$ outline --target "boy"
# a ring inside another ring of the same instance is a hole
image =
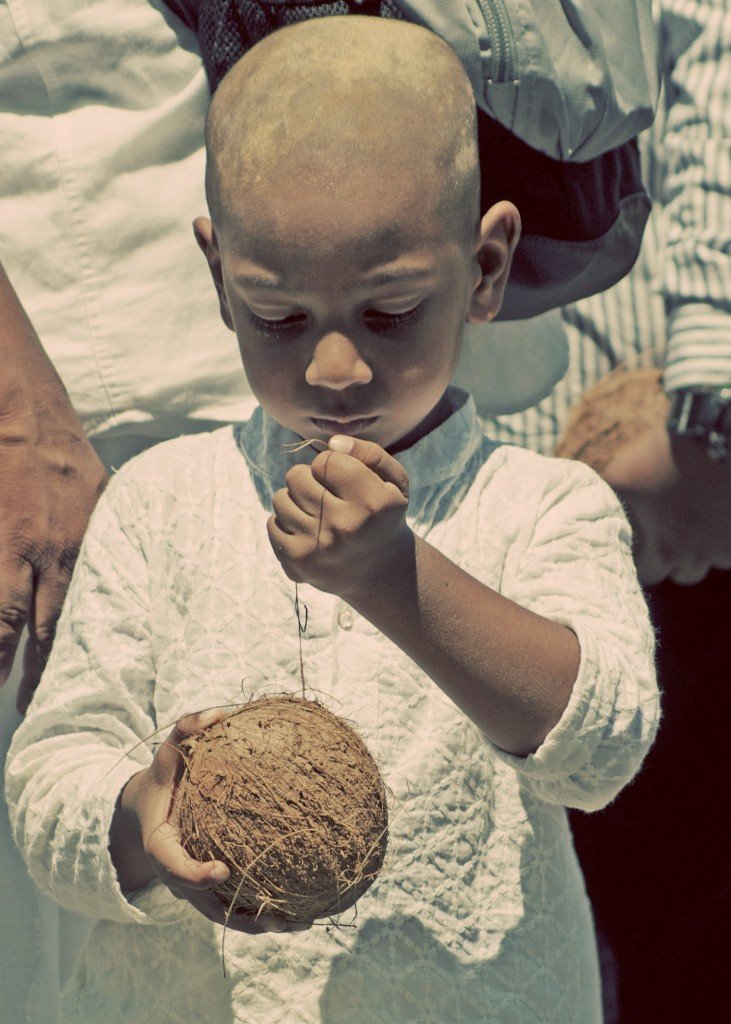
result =
[[[207,187],[211,217],[194,225],[215,283],[224,320],[237,336],[249,382],[261,405],[251,420],[231,430],[163,445],[118,474],[98,507],[82,551],[44,681],[9,754],[7,783],[16,832],[35,879],[58,899],[101,919],[64,998],[65,1021],[414,1021],[598,1022],[598,981],[589,910],[569,837],[564,805],[593,809],[612,798],[637,769],[658,724],[651,630],[631,562],[627,524],[611,492],[586,468],[491,444],[481,436],[470,399],[448,385],[458,358],[464,319],[489,320],[498,311],[520,225],[514,206],[498,202],[479,220],[474,104],[468,80],[448,46],[420,28],[353,17],[312,22],[272,35],[254,48],[220,85],[209,114]],[[229,703],[241,690],[299,689],[293,585],[298,580],[309,614],[303,652],[307,683],[358,725],[404,812],[393,815],[389,868],[360,905],[354,931],[314,928],[292,936],[285,921],[230,919],[238,934],[227,940],[227,979],[216,976],[223,910],[210,890],[228,873],[225,864],[191,862],[167,819],[180,763],[174,749],[180,737],[226,713],[187,714],[151,762],[138,740],[193,709]],[[302,437],[329,445],[319,456],[287,447]]]

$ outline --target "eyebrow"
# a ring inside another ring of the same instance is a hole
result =
[[[366,275],[369,285],[384,285],[420,279],[430,276],[434,273],[434,267],[412,266],[404,266],[402,267],[396,267],[392,269],[379,271]]]
[[[397,283],[415,281],[431,276],[434,272],[434,267],[412,266],[405,266],[386,269],[365,275],[368,285],[374,287]],[[262,277],[255,274],[241,273],[233,276],[235,281],[244,285],[271,290],[281,289],[282,284],[279,278]]]
[[[281,281],[277,278],[260,277],[255,275],[247,274],[234,274],[235,281],[249,286],[270,289],[277,289],[281,287]]]

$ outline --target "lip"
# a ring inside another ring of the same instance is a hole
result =
[[[335,418],[311,417],[311,421],[317,429],[331,432],[333,434],[354,435],[362,432],[370,428],[377,420],[379,416],[365,416],[367,417]]]

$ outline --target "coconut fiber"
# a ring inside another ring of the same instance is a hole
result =
[[[630,370],[620,369],[611,372],[583,395],[571,412],[564,434],[556,446],[554,455],[578,460],[588,464],[598,472],[602,472],[618,449],[658,423],[664,423],[668,410],[668,400],[661,387],[661,371],[653,368]]]
[[[374,759],[350,725],[315,701],[288,695],[260,697],[215,725],[191,736],[181,744],[185,767],[177,792],[173,817],[186,851],[197,860],[221,859],[230,868],[231,876],[214,890],[226,907],[251,914],[274,913],[301,923],[338,914],[352,906],[371,885],[382,866],[386,850],[388,818],[384,784]]]

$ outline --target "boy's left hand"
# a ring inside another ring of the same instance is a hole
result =
[[[338,435],[330,439],[330,448],[316,456],[311,465],[295,465],[286,474],[286,487],[273,494],[274,513],[266,523],[270,540],[276,555],[291,580],[308,583],[324,591],[336,594],[351,603],[383,586],[384,576],[412,552],[411,533],[405,521],[408,498],[408,475],[399,462],[374,442]]]

